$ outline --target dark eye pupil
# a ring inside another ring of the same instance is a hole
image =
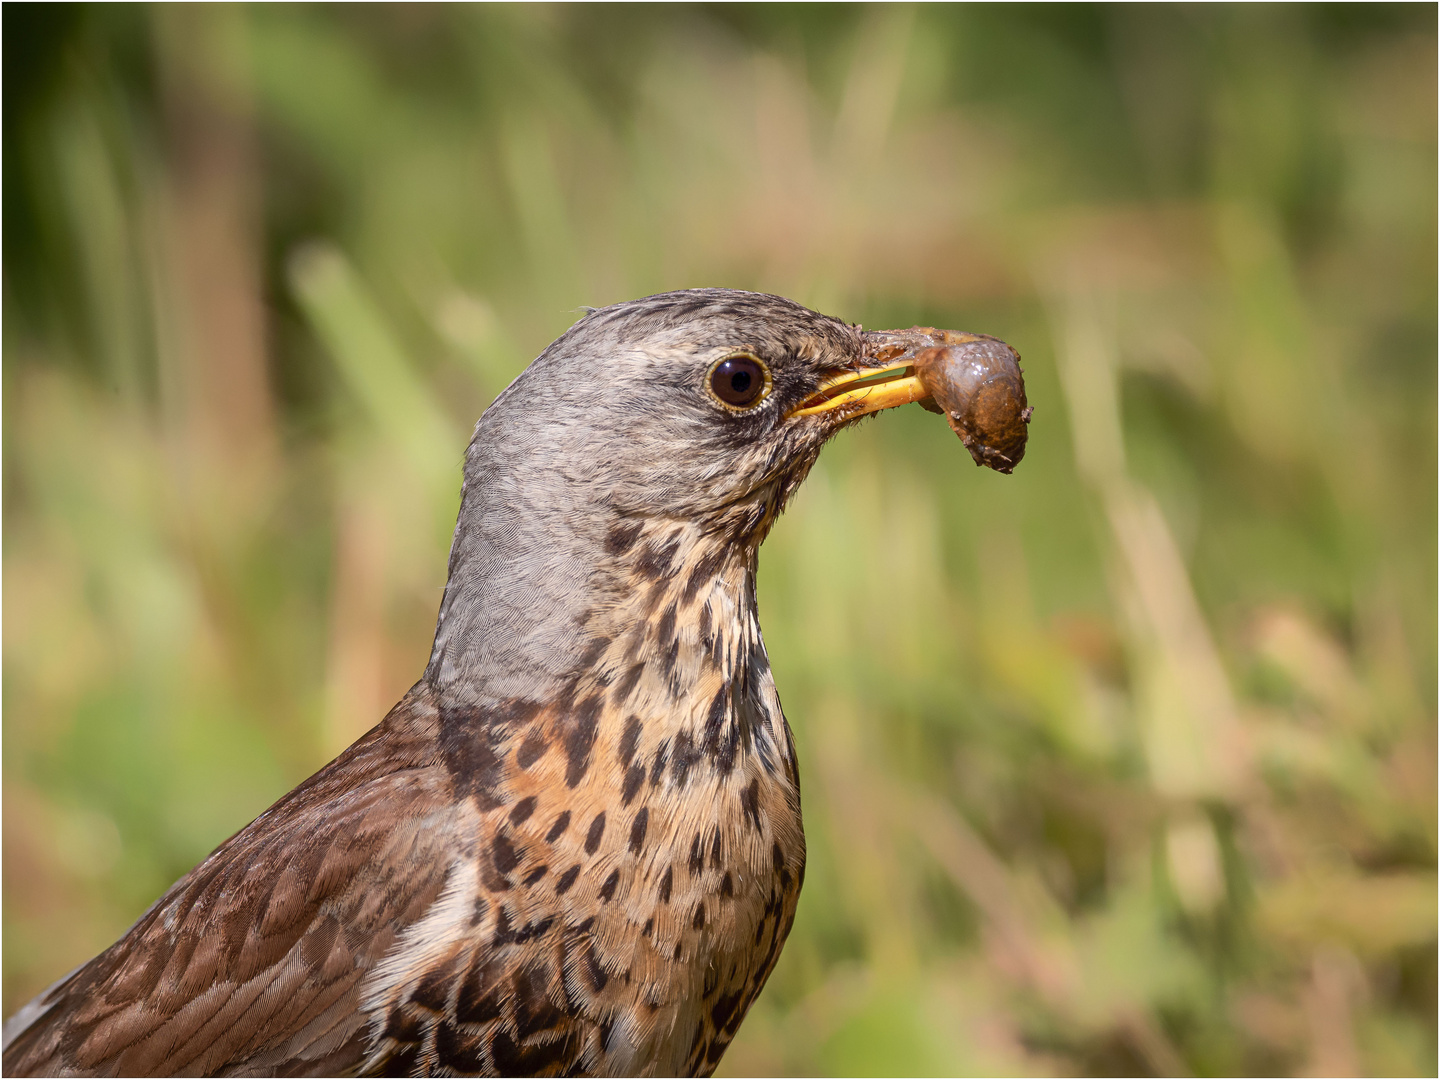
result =
[[[711,378],[711,387],[716,396],[729,405],[740,407],[751,405],[758,401],[764,389],[764,372],[758,361],[750,357],[740,356],[727,359],[716,367]]]

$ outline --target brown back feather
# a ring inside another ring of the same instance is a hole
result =
[[[156,902],[119,942],[48,990],[36,1003],[44,1011],[5,1048],[3,1068],[7,1076],[78,1072],[96,1075],[211,1074],[332,1075],[356,1068],[366,1051],[359,985],[407,926],[419,919],[440,893],[454,858],[453,831],[434,819],[452,805],[450,780],[435,756],[436,712],[418,686],[375,729],[225,843]]]

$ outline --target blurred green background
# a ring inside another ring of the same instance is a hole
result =
[[[773,666],[801,752],[811,867],[791,941],[721,1073],[1432,1074],[1436,1059],[1436,18],[1434,6],[935,7],[9,6],[4,25],[4,1012],[111,942],[172,880],[378,719],[421,672],[431,641],[468,429],[491,398],[586,306],[702,284],[770,290],[867,327],[932,324],[1000,335],[1023,352],[1035,418],[1027,459],[1013,478],[976,469],[944,423],[913,407],[839,437],[762,551],[759,599]]]

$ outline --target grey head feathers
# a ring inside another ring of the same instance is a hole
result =
[[[592,311],[546,349],[482,414],[466,455],[462,499],[427,679],[446,699],[480,706],[508,699],[543,697],[565,681],[584,651],[586,618],[625,587],[605,546],[617,522],[688,520],[750,562],[766,528],[809,469],[830,431],[819,425],[787,423],[787,413],[833,369],[856,363],[863,341],[856,329],[777,296],[706,288],[663,294]],[[706,389],[706,376],[717,361],[738,351],[752,353],[769,367],[774,389],[757,407],[740,413],[724,409]]]

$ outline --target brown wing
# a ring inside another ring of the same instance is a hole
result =
[[[364,1056],[366,1036],[359,998],[361,982],[398,938],[439,896],[455,859],[452,786],[436,755],[435,712],[418,686],[367,736],[233,837],[166,893],[115,945],[61,981],[21,1011],[34,1018],[7,1042],[3,1059],[5,1075],[104,1075],[207,1074],[334,1075],[356,1069]]]

